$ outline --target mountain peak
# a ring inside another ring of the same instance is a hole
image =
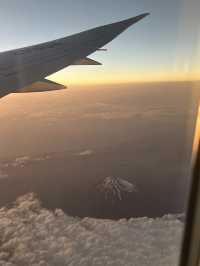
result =
[[[100,191],[100,192],[104,194],[106,200],[111,199],[109,198],[113,199],[122,200],[122,193],[129,193],[136,192],[136,186],[131,183],[121,178],[110,176],[108,177],[106,177],[98,187]]]

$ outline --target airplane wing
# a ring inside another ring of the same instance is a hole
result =
[[[83,65],[90,64],[100,64],[85,57],[102,48],[103,46],[111,41],[130,26],[147,16],[148,12],[129,19],[99,27],[76,34],[67,37],[44,43],[27,47],[4,52],[0,53],[0,98],[10,93],[19,91],[34,83],[42,80],[46,77],[70,65],[83,64]]]

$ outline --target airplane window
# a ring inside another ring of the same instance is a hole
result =
[[[141,266],[152,265],[175,266],[179,264],[191,182],[191,161],[200,94],[199,67],[199,18],[200,2],[193,0],[147,1],[143,0],[87,1],[36,1],[20,0],[16,1],[2,1],[0,12],[1,37],[0,52],[0,265],[10,266],[33,265],[45,266],[50,265],[90,266],[113,265],[136,265]]]

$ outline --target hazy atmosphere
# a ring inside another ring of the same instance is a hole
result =
[[[31,94],[19,96],[15,94],[2,99],[0,107],[0,119],[1,123],[0,144],[2,150],[0,172],[2,177],[0,199],[1,205],[11,201],[17,196],[27,192],[38,192],[47,207],[61,207],[68,213],[75,215],[114,218],[138,216],[160,216],[164,214],[182,212],[186,198],[191,151],[199,91],[199,83],[184,82],[172,83],[156,83],[108,86],[95,88],[75,88],[60,92]],[[98,192],[97,184],[109,176],[119,177],[132,182],[136,187],[136,192],[125,196],[124,200],[110,205]],[[84,207],[82,203],[84,199]]]

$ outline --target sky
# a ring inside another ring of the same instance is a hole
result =
[[[57,1],[51,0],[1,0],[0,17],[0,23],[2,26],[0,30],[1,38],[0,51],[31,45],[62,37],[95,27],[125,19],[149,11],[151,15],[134,25],[116,39],[106,46],[109,50],[106,52],[97,52],[90,56],[92,58],[101,62],[104,66],[72,66],[57,73],[49,78],[63,83],[67,85],[74,84],[89,84],[118,83],[139,81],[185,80],[198,79],[200,72],[199,60],[200,58],[200,29],[199,17],[200,3],[198,0],[170,0],[166,1],[154,0],[84,0],[61,0]]]

